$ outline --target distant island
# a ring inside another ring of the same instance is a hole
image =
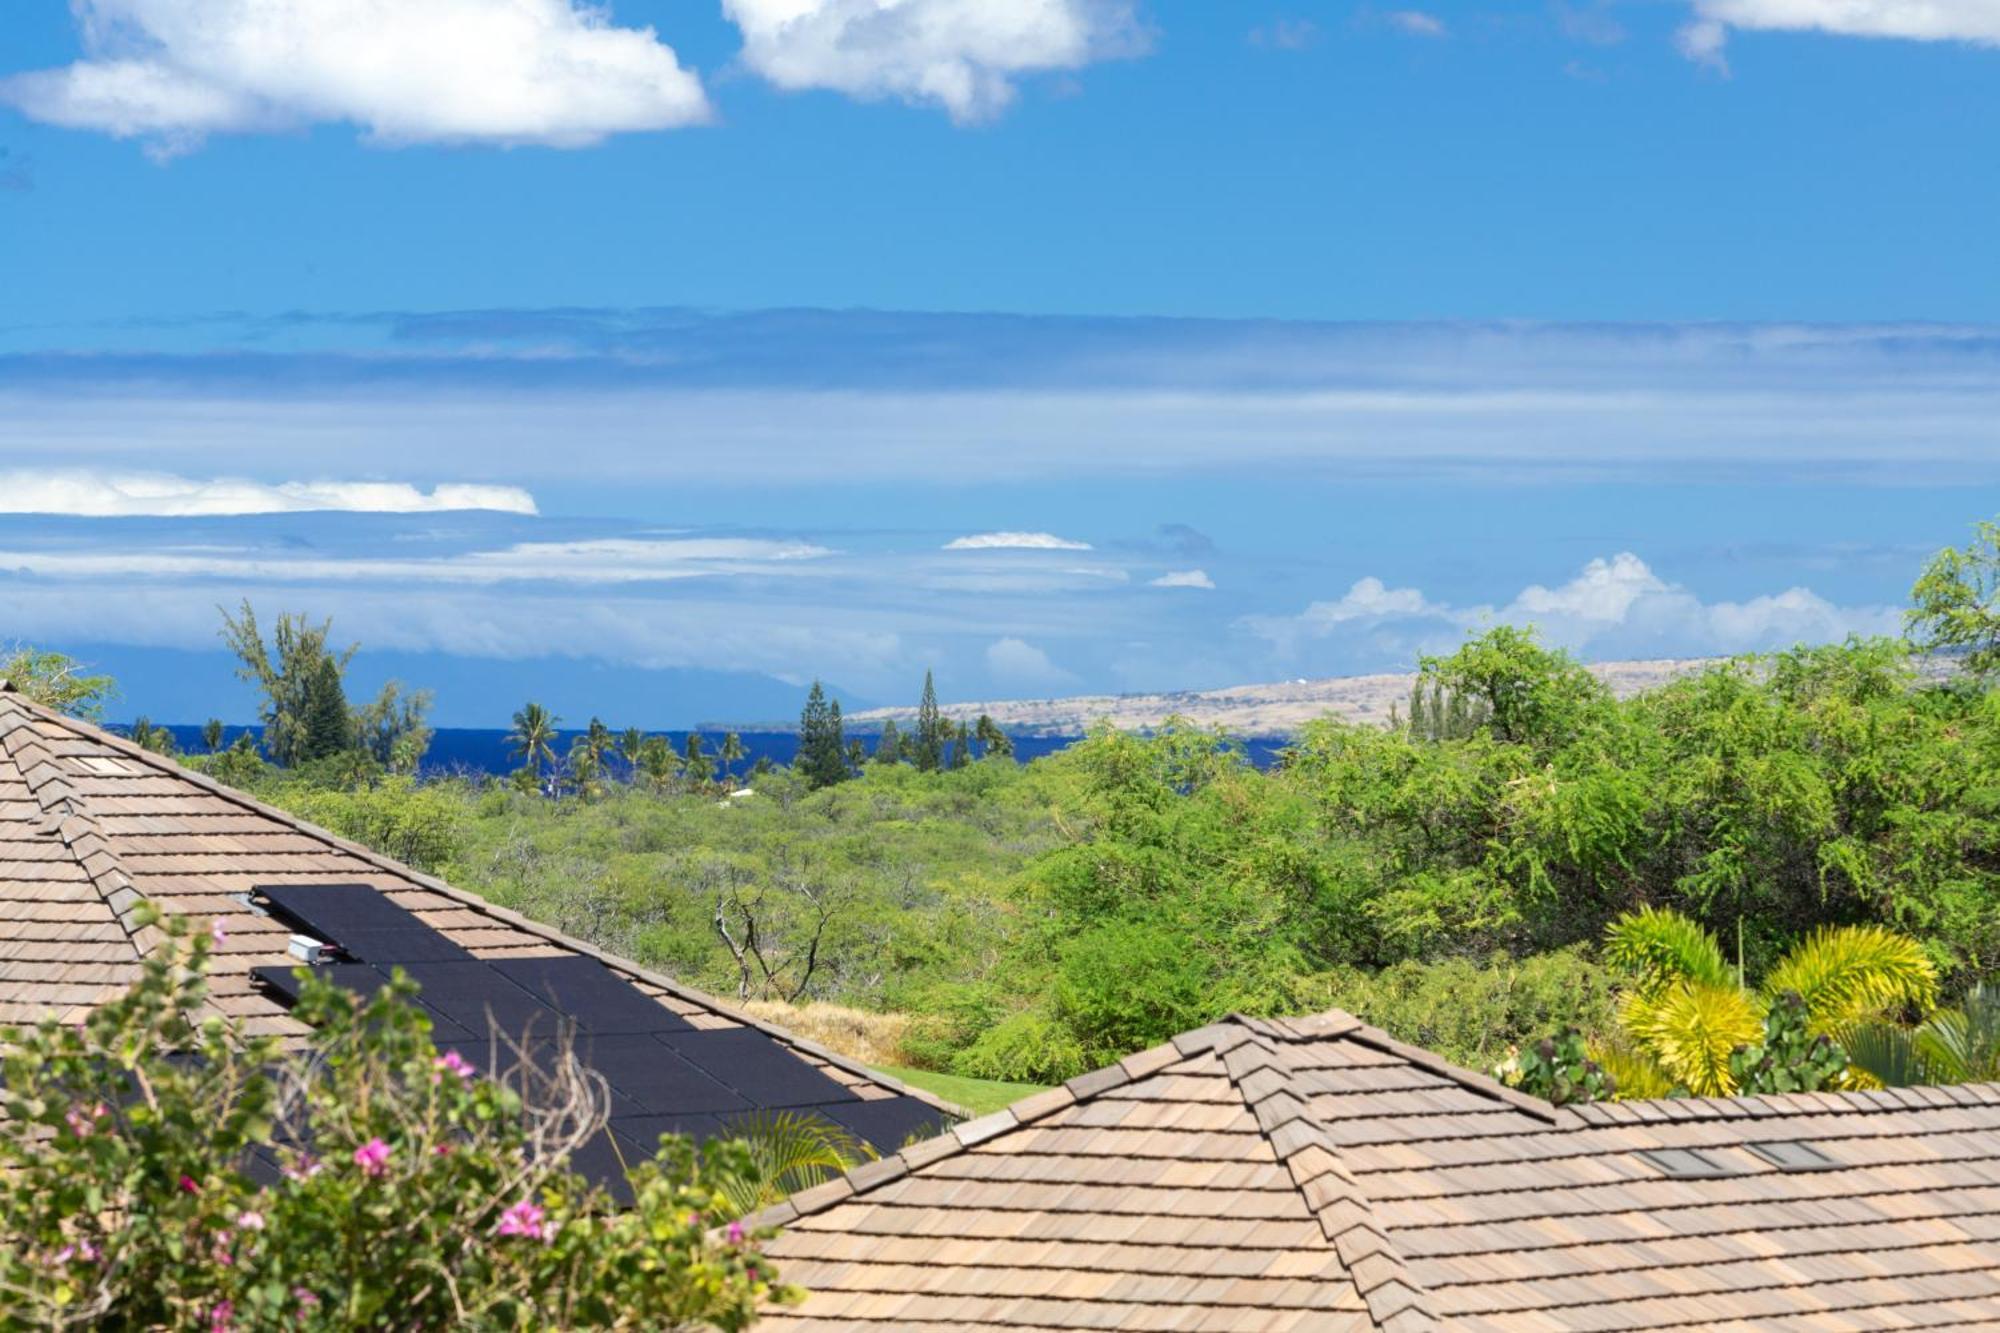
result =
[[[942,704],[940,710],[949,719],[969,722],[984,714],[1009,731],[1023,735],[1078,736],[1103,719],[1122,729],[1153,729],[1175,714],[1205,726],[1223,727],[1240,736],[1273,737],[1291,735],[1308,722],[1330,714],[1355,722],[1388,723],[1391,707],[1405,708],[1416,677],[1414,673],[1379,674],[1239,685],[1210,690],[1130,694],[1098,694],[1036,700],[995,700]],[[1707,658],[1667,659],[1602,662],[1588,668],[1620,698],[1637,694],[1705,666]],[[851,730],[872,731],[891,719],[901,727],[916,716],[914,707],[889,707],[853,712],[846,719]]]

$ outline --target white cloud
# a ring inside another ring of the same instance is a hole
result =
[[[76,64],[0,79],[0,99],[43,122],[147,139],[162,153],[188,149],[209,133],[271,130],[323,122],[354,122],[383,144],[434,142],[582,146],[618,132],[680,127],[708,120],[709,107],[699,81],[648,28],[613,27],[602,8],[573,0],[72,0],[87,57]]]
[[[1729,29],[1800,32],[1815,31],[1838,35],[1930,41],[1956,41],[1982,45],[2000,45],[2000,5],[1993,0],[1695,0],[1695,19],[1681,30],[1677,41],[1683,53],[1704,63],[1720,66]]]
[[[1016,76],[1037,72],[1075,69],[1096,60],[1138,51],[1145,37],[1126,0],[723,0],[724,13],[743,30],[743,63],[776,86],[789,90],[826,89],[865,99],[893,98],[942,106],[958,122],[975,122],[996,115],[1013,99]]]
[[[323,511],[418,514],[460,510],[488,510],[530,515],[537,513],[533,496],[518,487],[469,484],[441,484],[428,493],[406,483],[345,481],[261,483],[237,478],[198,480],[162,473],[111,473],[80,469],[0,470],[0,513],[109,517],[132,516],[218,516]]]
[[[1076,678],[1070,673],[1055,665],[1044,651],[1019,638],[1007,637],[994,641],[985,651],[986,666],[997,681],[1006,685],[1055,687],[1073,683]]]
[[[1205,570],[1195,569],[1183,571],[1169,571],[1150,581],[1148,586],[1163,588],[1179,588],[1213,590],[1216,586]]]
[[[104,552],[0,550],[0,572],[69,579],[177,579],[204,578],[301,583],[371,583],[394,582],[482,585],[537,581],[603,585],[653,582],[740,573],[772,573],[775,567],[834,555],[831,549],[800,542],[729,538],[644,539],[613,538],[585,541],[520,543],[505,548],[430,558],[403,559],[299,557],[205,548],[157,547],[140,551]]]
[[[1369,634],[1390,626],[1413,632],[1413,641],[1441,649],[1456,635],[1495,624],[1534,625],[1548,641],[1597,658],[1716,655],[1787,648],[1801,642],[1828,642],[1853,634],[1888,634],[1900,626],[1900,613],[1891,607],[1840,607],[1802,587],[1740,601],[1704,602],[1689,590],[1660,578],[1641,558],[1628,552],[1589,561],[1573,579],[1554,587],[1529,585],[1504,606],[1453,606],[1431,601],[1414,588],[1390,589],[1375,577],[1361,579],[1338,601],[1313,603],[1295,616],[1249,616],[1239,624],[1286,653],[1296,652],[1302,644],[1343,634]]]
[[[1017,549],[1082,551],[1094,549],[1089,543],[1064,538],[1045,532],[996,531],[959,537],[947,543],[942,549],[950,551],[967,550]]]
[[[1407,35],[1432,38],[1440,38],[1447,35],[1447,28],[1443,21],[1431,14],[1416,10],[1400,10],[1387,13],[1384,17],[1387,22]]]

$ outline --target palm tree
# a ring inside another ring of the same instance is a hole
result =
[[[606,756],[614,749],[614,738],[609,728],[600,718],[592,716],[582,740],[589,751],[596,766],[601,772]]]
[[[744,758],[747,752],[738,733],[731,731],[726,733],[719,748],[718,755],[722,779],[727,783],[731,780],[730,765]]]
[[[506,737],[510,755],[517,757],[539,778],[544,764],[555,765],[556,759],[553,744],[557,737],[560,718],[538,703],[530,702],[512,716],[513,728]]]
[[[703,738],[699,732],[689,732],[685,744],[685,760],[683,768],[692,785],[704,784],[710,779],[712,768],[703,748]]]
[[[627,765],[629,774],[635,778],[638,772],[639,756],[646,739],[645,734],[638,727],[628,727],[619,738],[617,749]]]
[[[589,736],[585,734],[574,737],[565,762],[567,773],[579,799],[586,802],[603,793],[601,752],[593,745]]]
[[[768,1208],[797,1192],[826,1182],[877,1156],[872,1148],[834,1123],[810,1112],[779,1111],[754,1113],[726,1123],[723,1131],[747,1146],[751,1169],[746,1174],[728,1173],[715,1184],[733,1215],[741,1217]]]
[[[656,793],[664,792],[679,772],[680,762],[672,746],[664,736],[647,737],[640,747],[636,767],[644,776],[650,789]]]
[[[211,718],[203,725],[201,734],[204,747],[210,755],[221,751],[225,730],[224,723],[219,719]]]
[[[1885,1087],[2000,1081],[2000,989],[1992,989],[1977,984],[1958,1006],[1936,1010],[1914,1029],[1878,1019],[1843,1026],[1836,1035],[1848,1054],[1851,1066]]]
[[[1814,932],[1786,953],[1753,991],[1729,963],[1715,937],[1698,923],[1675,911],[1645,908],[1617,919],[1607,931],[1606,958],[1633,975],[1633,985],[1619,1001],[1618,1015],[1625,1040],[1624,1049],[1607,1049],[1600,1057],[1628,1094],[1661,1081],[1699,1096],[1730,1095],[1738,1088],[1730,1056],[1766,1037],[1766,1015],[1779,997],[1795,993],[1804,1004],[1807,1028],[1822,1037],[1904,1005],[1927,1010],[1935,1000],[1936,970],[1917,942],[1879,926],[1826,927]],[[1633,1065],[1652,1065],[1651,1078]]]

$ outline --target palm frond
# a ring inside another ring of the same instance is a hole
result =
[[[1961,1082],[1990,1081],[2000,1076],[2000,992],[1979,985],[1969,992],[1958,1007],[1934,1013],[1916,1032],[1917,1048],[1939,1075],[1938,1081]]]
[[[724,1125],[725,1135],[741,1141],[749,1151],[751,1173],[724,1177],[715,1186],[739,1217],[778,1203],[792,1194],[829,1180],[878,1155],[870,1145],[824,1117],[795,1111],[749,1113]]]
[[[1823,927],[1792,948],[1764,979],[1762,987],[1767,996],[1795,990],[1805,1001],[1816,1028],[1822,1031],[1906,1004],[1927,1011],[1936,1000],[1938,973],[1917,941],[1880,926]]]
[[[1939,1080],[1911,1030],[1881,1019],[1867,1019],[1838,1026],[1830,1033],[1848,1055],[1850,1084],[1859,1087],[1906,1087],[1932,1084]]]
[[[1621,1032],[1589,1046],[1589,1054],[1613,1079],[1615,1100],[1642,1100],[1662,1098],[1671,1094],[1674,1082],[1653,1058]]]
[[[1607,928],[1605,953],[1608,960],[1635,975],[1642,990],[1657,991],[1681,982],[1720,988],[1735,985],[1737,980],[1714,936],[1693,919],[1670,909],[1643,908],[1623,915]]]
[[[1762,1016],[1753,998],[1734,984],[1715,986],[1682,981],[1651,992],[1630,992],[1620,1002],[1620,1022],[1635,1044],[1656,1062],[1668,1079],[1697,1096],[1729,1095],[1736,1089],[1728,1061],[1735,1048],[1753,1043],[1762,1036]]]

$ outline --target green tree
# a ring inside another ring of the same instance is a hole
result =
[[[146,716],[142,715],[135,719],[130,728],[130,738],[135,745],[158,754],[172,756],[178,752],[178,744],[169,728],[154,725]]]
[[[201,735],[204,748],[209,754],[216,754],[221,750],[225,732],[225,725],[220,719],[212,718],[203,724]]]
[[[1841,1027],[1836,1034],[1854,1069],[1886,1087],[1927,1086],[2000,1081],[2000,988],[1978,984],[1956,1005],[1934,1011],[1914,1028],[1879,1018]]]
[[[1449,734],[1455,724],[1438,715],[1447,704],[1441,695],[1457,698],[1478,709],[1495,738],[1506,743],[1558,746],[1573,741],[1592,720],[1602,716],[1611,698],[1594,676],[1563,652],[1542,647],[1534,631],[1502,625],[1473,638],[1450,657],[1424,657],[1420,674],[1433,688],[1426,710],[1427,725],[1434,733]]]
[[[680,760],[668,739],[663,736],[646,737],[639,750],[636,766],[650,790],[657,794],[665,792],[679,774]]]
[[[629,775],[636,779],[639,774],[639,759],[647,738],[639,727],[629,727],[619,736],[618,753],[627,766]]]
[[[813,790],[839,784],[849,776],[839,703],[829,700],[820,681],[814,680],[801,714],[799,732],[799,749],[793,766]]]
[[[602,752],[587,733],[574,736],[564,764],[564,774],[576,796],[586,803],[605,794]]]
[[[223,609],[222,638],[239,659],[237,675],[260,689],[264,747],[275,762],[286,767],[351,746],[345,699],[339,679],[356,650],[354,645],[337,652],[329,646],[331,620],[314,625],[303,616],[286,613],[279,616],[267,646],[253,607],[246,598],[235,616]],[[335,733],[329,703],[337,692],[340,696],[339,745],[332,749]]]
[[[937,772],[943,765],[948,737],[947,724],[940,712],[932,672],[927,669],[917,717],[913,743],[906,751],[908,759],[921,772]]]
[[[948,763],[950,768],[957,769],[969,766],[973,759],[973,740],[971,728],[964,721],[960,721],[950,729],[952,737]]]
[[[428,690],[405,691],[400,682],[391,679],[374,699],[353,711],[353,724],[360,746],[383,768],[398,773],[414,775],[427,751],[434,733],[427,719],[434,695]]]
[[[745,757],[747,752],[739,734],[732,730],[725,734],[718,751],[718,759],[722,778],[726,782],[731,781],[731,765],[741,761]]]
[[[1986,521],[1976,525],[1974,540],[1964,547],[1942,550],[1927,564],[1913,588],[1906,618],[1906,634],[1921,651],[1960,654],[1967,670],[1982,677],[2000,671],[2000,522]]]
[[[889,765],[901,762],[903,755],[903,744],[899,731],[893,719],[885,720],[872,757],[873,763]]]
[[[310,667],[301,705],[301,727],[295,763],[308,763],[342,754],[356,748],[353,721],[343,687],[341,666],[331,654],[324,654]]]
[[[545,764],[552,766],[556,763],[554,744],[557,738],[560,719],[541,704],[531,701],[513,714],[512,728],[505,738],[511,755],[520,759],[524,767],[538,780]]]
[[[699,732],[692,731],[685,737],[683,774],[692,785],[705,786],[711,779],[713,771],[711,761],[705,752],[704,739]]]
[[[988,714],[982,713],[977,720],[973,735],[980,745],[982,756],[1013,757],[1014,751],[1012,740],[1005,732]]]
[[[598,716],[592,716],[583,735],[579,738],[590,753],[595,770],[602,774],[607,758],[615,749],[616,741],[609,727]]]
[[[115,695],[115,683],[110,676],[89,674],[81,663],[63,654],[17,645],[0,653],[0,680],[35,702],[80,717],[94,720],[101,717],[104,704]]]

